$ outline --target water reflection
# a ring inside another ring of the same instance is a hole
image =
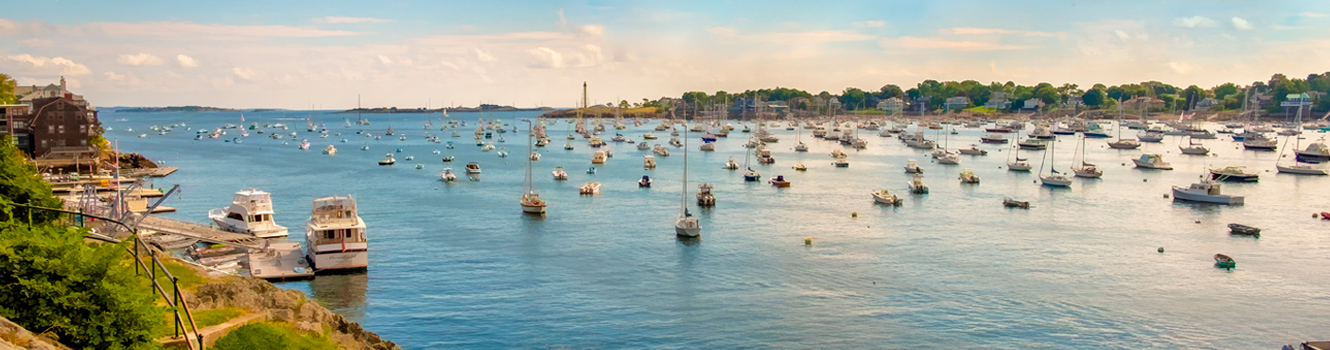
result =
[[[356,321],[363,319],[366,308],[366,296],[368,289],[368,271],[357,271],[352,273],[321,275],[309,282],[313,298],[317,302],[335,313]]]

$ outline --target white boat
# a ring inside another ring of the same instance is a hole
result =
[[[739,169],[739,166],[735,160],[731,157],[730,157],[723,168],[729,170],[735,170]]]
[[[687,159],[688,153],[685,145],[683,168],[683,182],[681,192],[681,203],[680,214],[674,225],[676,235],[682,237],[698,237],[702,228],[698,219],[690,214],[687,208],[687,196],[688,182]]]
[[[306,240],[307,258],[313,269],[321,271],[343,269],[366,269],[368,265],[368,240],[366,236],[366,223],[359,217],[355,199],[351,195],[314,199],[310,217],[306,226]]]
[[[457,179],[455,174],[453,173],[451,167],[447,168],[444,168],[442,173],[440,175],[442,181],[447,182],[453,182]]]
[[[1296,155],[1299,160],[1311,162],[1325,162],[1330,161],[1330,147],[1327,147],[1324,137],[1318,140],[1318,141],[1311,143],[1303,150],[1296,151]]]
[[[1076,177],[1087,178],[1102,178],[1103,172],[1097,168],[1098,167],[1085,161],[1085,138],[1081,138],[1082,143],[1078,149],[1076,155],[1080,156],[1080,166],[1073,166],[1072,169]]]
[[[224,231],[246,234],[261,238],[271,238],[288,236],[288,229],[275,223],[273,216],[274,212],[270,194],[256,189],[250,188],[235,193],[232,204],[224,208],[210,210],[208,216]]]
[[[924,171],[918,167],[917,161],[913,160],[908,160],[908,161],[904,168],[905,173],[921,173]]]
[[[945,152],[941,157],[937,158],[938,163],[945,165],[957,165],[961,162],[958,154],[950,152]]]
[[[1054,169],[1055,161],[1048,161],[1055,158],[1055,145],[1054,149],[1047,152],[1047,157],[1043,159],[1048,163],[1053,163],[1053,166],[1050,166],[1050,173],[1046,175],[1042,174],[1043,163],[1041,164],[1040,181],[1043,186],[1056,187],[1069,187],[1072,182],[1071,178],[1058,172]]]
[[[1189,155],[1206,155],[1211,151],[1203,145],[1195,142],[1189,139],[1188,144],[1179,146],[1181,153]]]
[[[700,151],[705,151],[709,152],[715,150],[715,145],[712,143],[703,143],[699,148]]]
[[[532,214],[544,214],[547,206],[547,204],[534,189],[533,184],[533,177],[532,173],[533,169],[533,162],[539,158],[539,154],[532,149],[533,145],[533,133],[528,133],[528,150],[532,155],[528,160],[526,167],[525,178],[525,190],[522,196],[519,200],[519,204],[522,208],[523,213]],[[526,120],[530,127],[530,120]]]
[[[477,175],[482,173],[482,170],[478,163],[474,162],[471,162],[465,165],[465,170],[468,175]]]
[[[887,205],[900,206],[904,201],[895,195],[890,193],[887,189],[881,189],[871,193],[875,203],[885,204]]]
[[[604,151],[597,150],[593,154],[591,162],[593,164],[604,164],[607,158]]]
[[[963,183],[972,184],[976,184],[980,183],[980,179],[973,171],[969,169],[964,169],[959,175],[959,180]]]
[[[599,189],[601,185],[599,182],[586,182],[583,186],[579,188],[579,193],[583,195],[593,195],[599,193]]]
[[[972,155],[976,155],[983,156],[988,154],[987,150],[978,149],[977,146],[972,144],[970,148],[966,149],[965,148],[959,149],[959,154]]]
[[[553,177],[555,181],[563,181],[568,179],[568,175],[562,166],[557,166],[552,172]]]
[[[1209,179],[1204,179],[1187,188],[1183,188],[1178,186],[1172,186],[1172,195],[1175,200],[1179,200],[1228,205],[1244,205],[1244,196],[1237,196],[1225,195],[1221,193],[1221,184]]]
[[[337,150],[334,146],[330,144],[331,145],[327,145],[323,151],[323,154],[333,156],[336,154]]]
[[[997,133],[994,133],[987,136],[981,137],[981,143],[997,143],[1004,144],[1009,141],[1001,134]]]
[[[1013,147],[1013,152],[1008,152],[1009,155],[1007,165],[1009,171],[1013,171],[1028,172],[1032,169],[1032,165],[1024,158],[1019,157],[1019,153],[1020,147]],[[1010,160],[1012,156],[1014,156],[1014,160]]]
[[[1164,170],[1171,170],[1174,168],[1168,163],[1163,161],[1161,155],[1157,154],[1143,154],[1137,159],[1132,159],[1137,168]]]
[[[1151,129],[1138,133],[1137,136],[1140,142],[1161,142],[1166,135],[1160,130]]]
[[[923,177],[921,173],[915,173],[912,177],[911,181],[908,183],[911,193],[916,194],[925,194],[929,192],[927,185],[923,181]]]
[[[663,147],[659,144],[657,144],[653,149],[653,153],[654,153],[659,156],[664,157],[668,157],[670,153],[668,149],[664,147]]]
[[[1305,163],[1300,151],[1297,151],[1300,145],[1301,137],[1289,135],[1293,138],[1297,140],[1293,148],[1295,151],[1294,163],[1290,165],[1284,165],[1279,162],[1283,157],[1282,151],[1276,162],[1276,168],[1279,173],[1284,173],[1300,175],[1330,175],[1325,167],[1313,165],[1312,163]],[[1299,107],[1293,135],[1300,135],[1302,122],[1302,106]],[[1287,144],[1288,140],[1286,138],[1284,150],[1289,148]],[[1310,151],[1312,147],[1307,148]]]
[[[655,158],[653,155],[647,154],[648,155],[644,155],[643,166],[644,164],[644,169],[653,169],[657,166]]]
[[[1285,173],[1301,175],[1330,175],[1330,170],[1305,163],[1295,163],[1290,165],[1276,164],[1277,171],[1280,173]]]
[[[390,166],[395,164],[395,160],[392,155],[391,153],[387,153],[385,159],[378,162],[379,166]]]

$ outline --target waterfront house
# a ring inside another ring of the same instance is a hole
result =
[[[1004,110],[1009,109],[1011,104],[1010,98],[1010,94],[1003,92],[996,92],[992,94],[992,96],[984,105],[985,107],[990,108]]]
[[[1027,111],[1031,111],[1038,110],[1042,108],[1046,105],[1041,99],[1035,98],[1031,98],[1023,101],[1021,109]]]
[[[881,101],[877,104],[877,109],[881,110],[888,113],[894,113],[902,111],[904,106],[904,101],[897,97],[892,97],[885,100]]]
[[[1163,109],[1165,102],[1161,99],[1144,96],[1140,96],[1124,102],[1126,108],[1138,110],[1142,110],[1146,108],[1153,109]]]
[[[18,147],[34,159],[46,157],[54,152],[62,156],[90,158],[96,155],[97,149],[89,143],[91,136],[98,135],[100,124],[97,118],[97,112],[76,102],[71,92],[63,96],[32,99],[31,114],[8,117],[8,123]]]
[[[1195,111],[1208,111],[1219,106],[1220,102],[1214,98],[1204,98],[1196,103],[1192,110]]]
[[[949,110],[956,110],[963,109],[970,104],[970,99],[966,96],[954,96],[946,99],[946,108]]]

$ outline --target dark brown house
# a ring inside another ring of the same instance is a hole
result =
[[[69,93],[65,96],[34,99],[29,115],[13,118],[11,125],[18,147],[34,158],[42,158],[54,153],[72,156],[91,156],[96,154],[96,148],[89,144],[89,137],[97,134],[100,123],[97,119],[95,110],[91,111],[77,104]]]

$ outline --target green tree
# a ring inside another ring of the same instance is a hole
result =
[[[682,98],[684,102],[689,104],[700,103],[704,102],[708,98],[706,92],[694,91],[683,93]]]
[[[1227,83],[1220,85],[1213,88],[1213,92],[1214,96],[1217,100],[1223,100],[1229,96],[1237,93],[1239,89],[1235,84],[1231,83]]]
[[[1105,96],[1104,92],[1097,88],[1093,88],[1088,91],[1082,96],[1082,100],[1085,105],[1090,106],[1098,107],[1104,104]]]
[[[854,110],[859,109],[861,104],[865,103],[866,99],[866,92],[857,88],[850,87],[845,89],[840,97],[840,101],[845,107],[846,110]]]
[[[1195,85],[1192,85],[1183,91],[1183,96],[1184,102],[1183,109],[1188,111],[1192,110],[1199,101],[1205,97],[1204,91]]]
[[[905,99],[904,93],[900,87],[894,84],[888,84],[879,89],[878,97],[882,99],[888,99],[894,97]]]
[[[17,98],[14,94],[16,87],[16,81],[10,76],[4,73],[0,73],[0,104],[12,104],[17,102]]]
[[[34,165],[28,161],[26,154],[16,147],[11,136],[0,137],[0,200],[16,203],[51,208],[62,208],[63,201],[53,195],[51,186],[40,177]],[[8,221],[15,219],[27,221],[31,219],[31,224],[43,224],[58,218],[58,213],[16,207],[10,211],[0,212],[0,221]]]

